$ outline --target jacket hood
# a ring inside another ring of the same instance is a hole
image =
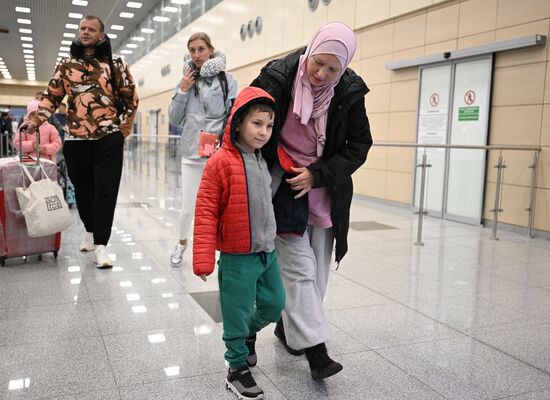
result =
[[[234,143],[236,138],[236,130],[237,124],[240,120],[239,116],[249,105],[262,103],[271,105],[274,109],[275,113],[273,133],[269,141],[275,140],[276,137],[279,131],[279,111],[274,99],[269,93],[262,89],[257,87],[245,87],[238,95],[235,99],[231,112],[224,130],[222,145],[227,148],[233,148],[235,147]]]

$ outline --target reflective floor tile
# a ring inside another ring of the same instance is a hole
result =
[[[111,390],[109,391],[101,391],[91,392],[75,393],[67,396],[55,397],[48,398],[48,400],[121,400],[119,395],[118,390]]]
[[[397,399],[406,400],[444,400],[444,398],[413,377],[405,373],[394,365],[373,352],[360,352],[333,357],[335,360],[342,363],[344,368],[341,372],[322,381],[316,381],[311,378],[309,367],[306,361],[301,361],[291,364],[278,364],[261,367],[271,381],[276,385],[286,398],[299,400],[306,399],[316,400],[321,399],[360,399],[393,400]]]
[[[225,381],[227,373],[215,373],[186,378],[176,379],[169,381],[157,382],[150,384],[138,385],[131,387],[122,387],[120,390],[123,400],[182,400],[180,399],[198,400],[223,399],[232,400],[236,399],[235,395],[225,388]],[[283,400],[285,398],[273,384],[262,372],[260,368],[254,368],[252,371],[254,378],[259,386],[263,389],[265,395],[265,399]]]
[[[196,326],[191,330],[182,329],[168,330],[160,330],[105,336],[104,341],[118,386],[124,386],[173,379],[225,371],[225,365],[223,356],[225,348],[221,338],[223,333],[218,325],[205,325]]]
[[[335,280],[329,283],[324,302],[325,302],[325,310],[335,310],[373,305],[393,303],[393,301],[370,290],[358,284],[346,279],[341,279],[339,280]]]
[[[25,307],[41,305],[48,305],[72,303],[75,301],[88,303],[89,299],[87,291],[83,281],[79,276],[72,277],[67,276],[62,278],[49,280],[33,279],[26,281],[5,282],[0,279],[0,308],[19,307]]]
[[[440,340],[460,336],[457,332],[402,305],[397,304],[393,305],[381,305],[327,312],[328,320],[337,327],[363,343],[372,349],[436,340]]]
[[[25,308],[8,308],[0,309],[0,345],[13,345],[46,341],[54,341],[75,338],[83,338],[93,336],[99,336],[99,332],[91,304],[87,303],[67,304],[29,307]]]
[[[184,330],[192,332],[195,326],[210,325],[215,323],[201,307],[188,295],[182,295],[167,291],[154,296],[142,296],[137,290],[128,292],[125,300],[92,302],[100,332],[105,335],[133,332],[141,332],[160,329],[167,329]]]
[[[83,392],[95,392],[103,390],[115,390],[115,383],[103,343],[100,338],[91,337],[87,338],[13,346],[0,346],[0,398],[32,399],[71,395]]]
[[[382,356],[447,398],[459,400],[476,400],[495,399],[522,393],[531,390],[543,389],[550,387],[550,376],[522,362],[503,353],[469,338],[429,342],[383,349],[378,351]]]

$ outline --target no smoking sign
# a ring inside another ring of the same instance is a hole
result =
[[[438,105],[439,101],[439,97],[438,93],[432,93],[429,100],[432,107],[436,107]]]
[[[464,100],[467,105],[470,105],[474,103],[475,101],[475,92],[472,90],[467,90],[464,96]]]

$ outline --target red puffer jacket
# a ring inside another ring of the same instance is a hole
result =
[[[268,102],[274,105],[274,99],[262,89],[253,87],[245,87],[236,98],[227,123],[225,127],[222,146],[208,161],[204,170],[198,192],[196,202],[193,244],[193,270],[196,275],[208,275],[213,272],[215,264],[215,249],[227,253],[249,253],[251,246],[251,237],[250,218],[248,204],[248,189],[244,161],[240,152],[234,144],[236,136],[235,130],[239,114],[244,106],[253,102]]]

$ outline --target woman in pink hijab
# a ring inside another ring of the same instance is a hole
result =
[[[273,180],[274,204],[278,236],[275,242],[286,290],[286,307],[275,329],[275,333],[290,354],[299,355],[305,352],[313,379],[323,379],[342,371],[342,365],[329,357],[325,343],[329,340],[329,327],[323,307],[323,300],[326,292],[332,255],[335,247],[335,260],[337,267],[348,250],[347,241],[350,209],[353,193],[352,174],[365,162],[372,140],[364,103],[368,89],[363,80],[348,68],[356,49],[355,34],[346,24],[333,22],[321,26],[313,36],[307,46],[266,65],[251,85],[262,88],[271,94],[279,106],[283,127],[262,150],[270,168]]]

